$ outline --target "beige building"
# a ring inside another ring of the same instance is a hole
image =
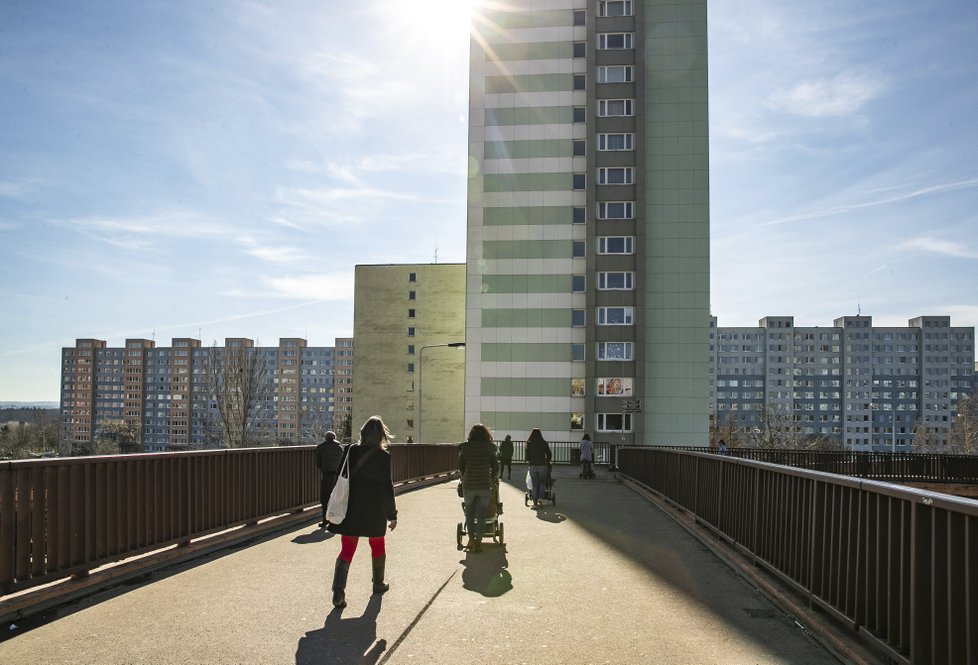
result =
[[[465,293],[465,264],[389,264],[385,265],[357,265],[355,271],[353,372],[353,427],[356,431],[370,415],[381,415],[398,442],[446,442],[463,441],[465,434],[463,394],[465,363],[464,335]]]

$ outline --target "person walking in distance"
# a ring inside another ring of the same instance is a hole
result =
[[[481,541],[485,530],[486,512],[492,497],[494,483],[498,475],[499,470],[495,446],[489,429],[480,423],[472,426],[465,442],[461,444],[458,466],[461,476],[466,529],[468,534],[467,550],[474,552],[481,551]]]
[[[499,475],[500,479],[504,470],[508,470],[507,479],[511,479],[512,465],[512,461],[514,448],[511,436],[510,435],[506,435],[499,448],[499,463],[500,461]]]
[[[336,440],[335,432],[327,430],[323,442],[318,445],[315,452],[315,461],[321,475],[320,491],[322,512],[322,519],[318,527],[323,528],[327,527],[326,516],[326,510],[330,495],[336,482],[340,463],[343,455],[343,448]]]
[[[533,507],[539,507],[546,490],[549,479],[549,469],[552,458],[552,454],[549,444],[544,438],[539,428],[534,428],[526,439],[526,459],[532,484],[532,491]]]
[[[390,586],[384,582],[386,559],[385,533],[397,526],[397,516],[391,472],[391,456],[387,448],[392,436],[379,416],[372,416],[362,426],[358,443],[347,446],[343,454],[349,457],[349,496],[346,515],[341,523],[327,525],[330,531],[341,535],[341,550],[335,563],[332,587],[332,602],[335,608],[346,607],[345,591],[348,574],[360,537],[367,537],[371,551],[373,593],[384,593]]]
[[[582,465],[582,476],[585,478],[594,478],[592,467],[593,459],[593,444],[589,435],[585,433],[579,445],[580,455],[580,461]]]

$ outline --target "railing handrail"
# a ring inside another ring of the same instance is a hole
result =
[[[618,450],[619,471],[691,514],[726,541],[754,558],[755,562],[805,594],[815,604],[862,632],[888,656],[902,663],[978,662],[978,616],[963,609],[978,605],[973,585],[969,589],[963,581],[978,577],[978,502],[892,484],[702,451],[625,446]]]
[[[314,457],[315,446],[276,447],[17,460],[0,463],[0,596],[71,576],[81,576],[96,567],[277,516],[301,511],[319,503],[320,483]],[[456,471],[458,451],[454,446],[433,444],[391,444],[393,482],[397,483]]]

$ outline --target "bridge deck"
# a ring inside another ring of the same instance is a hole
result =
[[[364,542],[354,561],[347,590],[349,605],[343,612],[331,610],[328,588],[340,540],[311,526],[156,574],[148,583],[108,592],[62,612],[59,619],[32,628],[11,630],[0,645],[0,662],[9,664],[86,663],[470,663],[836,663],[833,657],[655,506],[600,471],[598,480],[580,481],[571,467],[557,468],[556,506],[534,511],[524,506],[518,466],[512,482],[501,487],[506,548],[489,543],[479,555],[455,550],[456,524],[462,517],[453,482],[398,496],[399,526],[388,538],[388,578],[392,589],[384,596],[369,596],[369,549]]]

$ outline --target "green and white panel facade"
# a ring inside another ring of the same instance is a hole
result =
[[[470,86],[470,161],[466,312],[466,422],[483,421],[498,434],[521,438],[538,426],[550,440],[578,440],[586,431],[599,440],[645,444],[706,444],[708,428],[709,235],[706,34],[706,2],[603,2],[580,0],[518,0],[480,9],[473,23]]]

